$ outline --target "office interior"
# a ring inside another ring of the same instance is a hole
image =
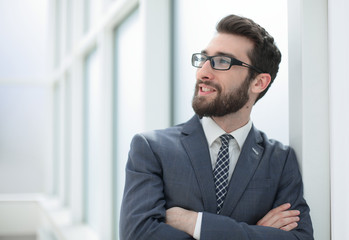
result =
[[[214,0],[14,0],[10,1],[0,0],[0,239],[17,240],[118,240],[119,216],[125,175],[124,171],[131,139],[136,133],[163,128],[186,121],[194,114],[191,105],[195,81],[195,70],[190,64],[191,53],[202,51],[215,33],[215,26],[222,17],[232,13],[250,18],[266,28],[274,38],[283,55],[278,76],[266,96],[255,105],[251,119],[256,127],[295,149],[303,177],[306,198],[311,210],[315,240],[338,240],[349,239],[349,190],[349,163],[346,152],[349,141],[349,114],[348,101],[349,78],[346,71],[349,65],[349,30],[345,27],[348,19],[349,2],[344,0]]]

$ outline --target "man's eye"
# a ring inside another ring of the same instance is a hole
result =
[[[200,56],[196,56],[195,58],[195,62],[196,61],[200,62],[205,61],[205,57]]]
[[[220,58],[219,60],[219,64],[230,64],[230,59],[226,58]]]

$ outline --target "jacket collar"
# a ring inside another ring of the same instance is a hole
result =
[[[261,143],[262,143],[263,139],[259,131],[253,126],[252,127],[247,137],[238,160],[232,176],[228,187],[228,191],[221,212],[221,214],[229,216],[232,214],[241,197],[246,189],[256,170],[258,166],[263,155],[264,149]]]
[[[205,211],[215,213],[217,207],[214,182],[213,177],[212,168],[209,150],[207,142],[199,117],[196,115],[183,125],[181,140],[184,147],[189,157],[196,176],[197,178],[199,187],[202,193],[203,202]],[[243,146],[242,150],[228,187],[227,195],[221,213],[223,215],[231,215],[248,184],[255,172],[262,156],[264,149],[261,144],[263,139],[259,131],[253,126],[252,127]]]
[[[207,142],[200,120],[198,116],[195,116],[190,120],[183,126],[181,140],[184,147],[188,155],[195,173],[197,180],[202,196],[204,208],[203,210],[208,212],[215,213],[217,208],[216,198],[215,193],[215,187],[213,179],[212,167],[211,162],[209,150]]]

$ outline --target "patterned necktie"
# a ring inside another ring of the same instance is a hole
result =
[[[216,189],[217,207],[217,214],[220,214],[221,209],[226,195],[228,182],[229,166],[229,140],[233,138],[230,134],[224,134],[220,136],[220,137],[222,144],[219,151],[215,168],[213,172],[215,185]]]

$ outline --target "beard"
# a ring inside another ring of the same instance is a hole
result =
[[[248,92],[250,83],[249,78],[246,78],[239,88],[233,90],[223,95],[221,86],[210,81],[205,81],[199,80],[196,85],[195,90],[194,96],[192,102],[192,106],[196,114],[200,116],[200,118],[204,117],[220,117],[224,116],[228,114],[235,113],[238,111],[248,102],[249,98]],[[204,96],[198,96],[199,90],[199,84],[202,83],[215,88],[217,96],[213,100],[209,100]]]

